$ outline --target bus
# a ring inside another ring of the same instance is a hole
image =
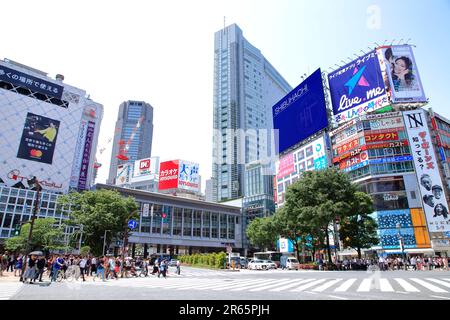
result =
[[[270,260],[274,262],[277,266],[277,268],[280,267],[280,263],[281,257],[283,254],[279,252],[273,251],[268,251],[266,252],[255,252],[253,256],[253,259],[256,260]]]

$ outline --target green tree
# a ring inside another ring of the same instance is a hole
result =
[[[301,178],[287,189],[286,196],[286,202],[282,208],[281,213],[283,223],[288,225],[291,234],[304,237],[309,234],[320,241],[321,235],[324,235],[326,247],[328,254],[329,262],[331,262],[331,255],[329,233],[329,226],[332,225],[337,218],[342,219],[347,216],[351,215],[355,200],[357,188],[349,179],[345,174],[333,168],[322,170],[304,172]]]
[[[246,230],[246,234],[252,245],[256,247],[263,248],[268,248],[272,249],[277,239],[279,233],[274,220],[273,216],[269,217],[257,218],[251,221]]]
[[[139,217],[138,212],[138,205],[133,197],[124,197],[116,191],[101,189],[103,190],[87,191],[81,193],[75,192],[62,196],[59,203],[61,206],[70,207],[71,212],[68,224],[76,226],[82,226],[84,244],[90,247],[94,255],[101,255],[103,251],[103,238],[106,230],[110,230],[106,234],[106,243],[108,246],[113,237],[119,238],[123,238],[128,229],[127,224],[129,219],[136,219]]]
[[[63,241],[63,237],[64,231],[63,226],[59,226],[55,218],[39,218],[35,220],[33,228],[30,246],[29,250],[41,250],[45,251],[67,249]],[[28,249],[28,237],[30,229],[30,224],[26,224],[22,225],[19,235],[8,239],[5,242],[5,246],[8,250],[15,251]]]
[[[340,224],[340,229],[339,231],[340,237],[343,242],[345,247],[350,247],[357,250],[359,260],[361,257],[361,249],[368,248],[374,245],[377,245],[379,241],[377,234],[377,224],[375,220],[369,216],[373,211],[373,201],[371,197],[365,193],[361,192],[356,192],[352,209],[352,213],[350,216],[344,217]]]
[[[84,246],[82,247],[81,247],[80,251],[80,255],[84,256],[88,255],[91,251],[91,248],[88,246]]]

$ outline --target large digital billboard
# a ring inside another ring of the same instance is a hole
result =
[[[153,179],[157,178],[159,170],[159,157],[153,157],[141,159],[134,161],[134,168],[133,173],[132,182],[139,182]]]
[[[436,158],[431,135],[427,123],[427,119],[423,109],[410,110],[403,113],[404,120],[407,131],[415,168],[420,190],[422,203],[428,226],[429,232],[437,232],[450,231],[450,218],[448,208],[448,203],[444,191],[444,187],[439,173],[438,162]]]
[[[199,192],[200,190],[199,164],[186,161],[182,160],[179,160],[179,169],[178,188],[186,190],[195,192]]]
[[[161,190],[174,189],[178,188],[179,168],[179,160],[174,160],[172,161],[166,161],[160,163],[159,176],[159,182],[158,189]]]
[[[328,78],[333,109],[334,119],[337,124],[343,123],[350,120],[365,114],[379,109],[389,105],[389,100],[386,91],[376,51],[375,50],[353,61],[328,75]]]
[[[291,147],[328,126],[328,122],[321,73],[320,69],[318,69],[310,76],[287,95],[272,107],[272,112],[275,130],[279,130],[279,139],[275,139],[276,150],[280,153]]]
[[[391,99],[393,103],[423,102],[427,101],[422,85],[417,67],[411,46],[407,45],[400,45],[396,46],[385,46],[378,49],[377,51],[382,69],[386,72],[387,78],[386,84],[389,89],[390,87]]]

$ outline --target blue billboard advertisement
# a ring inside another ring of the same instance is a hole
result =
[[[291,147],[328,126],[326,107],[323,87],[320,68],[310,76],[282,99],[272,107],[274,129],[279,130],[279,139],[275,142],[276,150],[280,153]]]
[[[343,123],[365,114],[379,109],[389,105],[389,100],[386,92],[381,70],[376,52],[375,50],[330,73],[328,76],[334,119],[337,124]]]

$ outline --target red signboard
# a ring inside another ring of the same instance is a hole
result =
[[[381,141],[385,141],[398,140],[398,132],[396,131],[387,131],[389,132],[379,133],[366,133],[365,136],[366,143],[377,142]]]
[[[179,168],[179,164],[178,160],[173,160],[175,161],[168,161],[160,163],[159,180],[159,184],[158,189],[161,190],[176,188],[178,187]]]
[[[277,176],[278,179],[284,178],[284,177],[289,175],[294,172],[295,172],[294,161],[294,157],[293,153],[291,153],[287,155],[280,159]]]
[[[339,155],[359,146],[359,139],[355,139],[351,141],[342,145],[341,145],[336,148],[337,152],[337,155]]]
[[[333,163],[336,163],[341,161],[350,157],[352,157],[367,149],[367,145],[363,145],[360,147],[356,147],[358,148],[353,149],[349,152],[333,158]]]
[[[354,165],[362,162],[368,159],[368,154],[366,150],[347,160],[340,163],[339,165],[341,170]]]

